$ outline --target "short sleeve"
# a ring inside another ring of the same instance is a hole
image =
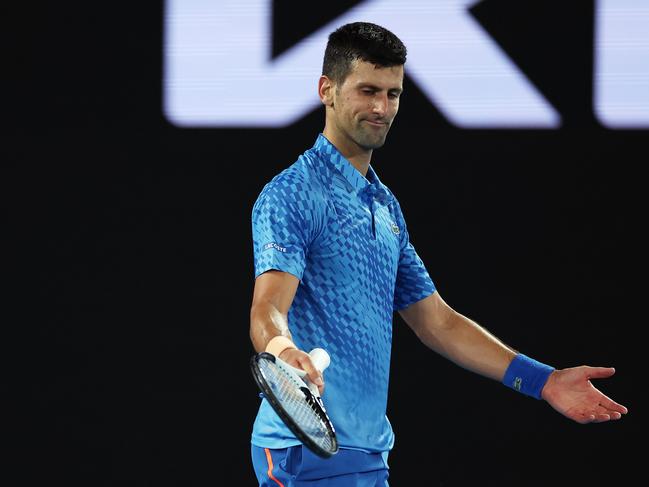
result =
[[[397,220],[397,224],[400,228],[400,250],[396,281],[393,307],[395,311],[401,310],[414,303],[434,293],[436,289],[434,284],[423,262],[417,253],[410,239],[407,229],[406,223],[398,203],[395,200],[395,216]]]
[[[297,204],[295,198],[283,190],[280,185],[269,183],[260,194],[253,207],[252,216],[252,229],[255,277],[271,269],[290,273],[301,280],[305,269],[307,249],[309,241],[310,227],[309,222]]]

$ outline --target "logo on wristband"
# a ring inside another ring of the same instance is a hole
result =
[[[515,390],[520,392],[522,387],[522,378],[520,377],[515,377],[513,384],[513,387]]]

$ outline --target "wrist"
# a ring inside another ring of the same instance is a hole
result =
[[[548,365],[537,361],[523,354],[518,354],[509,365],[505,373],[502,383],[507,386],[521,393],[538,399],[542,399],[542,391],[547,381],[551,374],[555,369]]]
[[[282,352],[288,349],[297,349],[294,343],[287,336],[279,335],[272,338],[266,345],[265,350],[268,353],[270,353],[276,357],[279,357]]]

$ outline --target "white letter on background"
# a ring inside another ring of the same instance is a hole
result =
[[[272,31],[272,0],[167,0],[165,4],[164,113],[173,124],[186,127],[280,127],[295,122],[318,106],[317,81],[321,71],[323,54],[329,32],[345,22],[364,20],[383,25],[397,34],[408,47],[407,74],[452,124],[467,128],[554,128],[560,125],[560,116],[467,10],[477,0],[366,0],[310,35],[275,59],[271,59]]]

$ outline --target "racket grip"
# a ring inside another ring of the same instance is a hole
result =
[[[315,348],[308,352],[315,367],[322,372],[330,365],[330,357],[328,353],[324,349],[320,348]]]

